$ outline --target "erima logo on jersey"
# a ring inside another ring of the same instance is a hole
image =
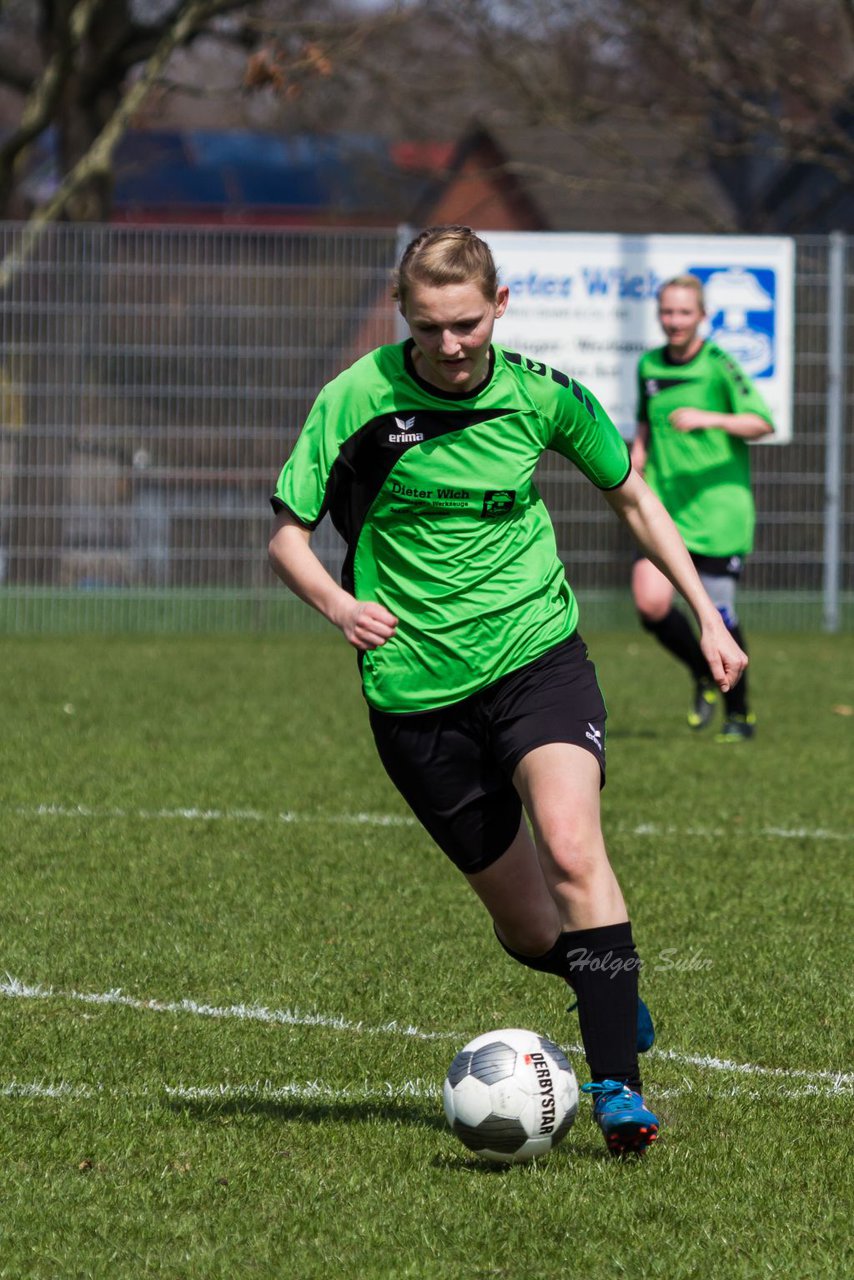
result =
[[[424,440],[424,434],[412,431],[416,420],[414,415],[408,418],[404,418],[394,415],[394,420],[398,429],[398,433],[390,433],[388,438],[390,443],[412,443]]]
[[[596,728],[592,723],[588,722],[588,728],[585,733],[585,737],[592,742],[601,754],[603,748],[601,731]]]

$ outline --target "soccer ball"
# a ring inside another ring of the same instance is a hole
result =
[[[489,1160],[502,1163],[522,1162],[547,1153],[565,1137],[573,1123],[578,1109],[578,1084],[572,1067],[559,1047],[530,1030],[504,1029],[482,1034],[465,1045],[452,1061],[443,1088],[444,1109],[449,1125],[467,1148]]]

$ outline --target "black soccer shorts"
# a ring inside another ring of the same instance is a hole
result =
[[[577,632],[531,662],[459,702],[432,711],[398,714],[370,708],[370,721],[380,758],[391,780],[432,838],[461,871],[471,875],[486,868],[505,852],[517,835],[522,815],[522,802],[512,783],[513,772],[524,756],[539,745],[565,742],[583,747],[597,758],[604,786],[606,709],[585,644]]]

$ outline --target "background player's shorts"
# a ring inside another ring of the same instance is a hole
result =
[[[540,745],[563,742],[581,746],[596,757],[605,785],[605,705],[584,642],[576,633],[541,656],[462,701],[431,711],[399,715],[370,708],[370,721],[380,758],[389,776],[429,834],[460,870],[469,875],[483,870],[503,854],[516,837],[522,817],[522,803],[512,783],[513,771],[526,754]]]
[[[714,557],[691,553],[691,557],[698,572],[704,588],[720,614],[727,628],[731,630],[739,624],[739,620],[736,605],[736,586],[744,565],[743,557],[736,555],[725,557]]]

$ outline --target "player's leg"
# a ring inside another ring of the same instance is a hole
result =
[[[624,901],[604,845],[599,815],[599,791],[604,781],[606,712],[595,672],[583,642],[577,634],[496,685],[483,699],[493,751],[511,777],[530,818],[543,879],[557,908],[561,931],[547,951],[536,954],[513,947],[509,937],[498,935],[513,959],[541,972],[558,974],[575,992],[585,1052],[595,1084],[608,1086],[596,1096],[597,1117],[612,1149],[644,1148],[657,1133],[657,1122],[640,1099],[639,1044],[638,960]],[[501,859],[492,872],[501,875]]]
[[[515,837],[504,853],[487,867],[466,877],[471,887],[489,912],[499,939],[508,950],[532,957],[539,956],[551,949],[562,928],[560,913],[547,884],[536,847],[523,816]]]
[[[574,987],[563,950],[562,913],[543,870],[543,862],[522,818],[522,800],[508,777],[509,768],[487,751],[482,732],[483,709],[475,698],[471,707],[454,707],[420,715],[397,716],[371,710],[371,723],[381,760],[391,778],[426,829],[466,877],[491,914],[503,945],[520,962],[558,975]],[[605,711],[593,676],[598,711],[591,704],[590,715],[601,717],[601,729],[596,730],[601,745]],[[630,1063],[628,1074],[636,1077],[636,1045],[634,1068]],[[580,996],[586,1015],[589,998]],[[582,975],[592,966],[576,965]],[[638,1022],[635,1004],[632,1027]]]
[[[549,956],[576,993],[583,1044],[591,1074],[595,1116],[612,1152],[642,1151],[657,1138],[658,1120],[643,1102],[638,1061],[638,972],[640,965],[623,896],[609,860],[601,829],[599,800],[600,772],[598,759],[579,745],[552,742],[531,750],[519,764],[513,779],[532,821],[540,864],[561,917],[561,933]]]
[[[524,821],[510,847],[490,866],[466,877],[493,919],[499,941],[514,959],[530,968],[562,977],[576,994],[582,1038],[592,1078],[586,1090],[594,1094],[594,1115],[612,1153],[643,1152],[658,1136],[658,1120],[643,1101],[638,1063],[638,1011],[642,1010],[652,1028],[645,1005],[637,999],[637,971],[639,963],[619,886],[607,858],[598,820],[599,769],[596,761],[581,749],[557,743],[557,753],[543,746],[524,759],[518,771],[520,789],[530,779],[532,811],[542,814],[536,847]],[[558,758],[563,752],[578,753],[571,760],[589,774],[588,786],[573,773],[568,780]],[[566,824],[557,811],[572,807],[578,796],[579,824]],[[584,768],[586,756],[593,770]]]
[[[701,581],[730,633],[742,649],[747,652],[747,644],[737,611],[736,602],[737,582],[742,563],[740,557],[731,557],[726,566],[727,572],[707,572],[700,566]],[[724,694],[725,721],[717,740],[728,743],[737,743],[753,738],[755,731],[755,718],[748,706],[748,676],[746,670],[735,686]]]
[[[712,719],[717,699],[717,691],[697,636],[686,614],[673,604],[674,590],[668,579],[647,558],[639,558],[634,564],[632,574],[632,593],[642,627],[654,636],[663,647],[687,667],[693,678],[694,686],[693,701],[688,716],[689,725],[696,730],[704,729]]]
[[[605,772],[605,709],[594,668],[577,634],[497,684],[484,700],[494,752],[512,778],[531,820],[542,875],[559,914],[560,931],[550,949],[537,955],[513,948],[508,936],[498,936],[513,958],[529,967],[561,976],[575,992],[586,1056],[596,1085],[609,1081],[607,1096],[620,1115],[606,1120],[617,1147],[649,1144],[657,1125],[639,1097],[638,1051],[651,1045],[653,1033],[647,1009],[638,1002],[638,960],[622,893],[608,858],[601,829],[599,795]],[[638,1044],[639,1013],[644,1013],[646,1042]],[[596,1098],[597,1117],[604,1126],[601,1099]],[[492,874],[501,875],[500,859]],[[624,1101],[632,1093],[631,1107]]]
[[[560,916],[543,874],[538,855],[523,815],[522,803],[505,769],[488,753],[477,695],[462,704],[416,715],[395,715],[371,710],[370,719],[379,755],[391,779],[431,837],[468,880],[489,911],[499,935],[520,952],[536,956],[551,947],[560,930]]]
[[[597,758],[581,746],[563,742],[543,744],[527,753],[516,768],[513,780],[531,820],[543,874],[558,908],[563,930],[576,930],[600,927],[626,921],[627,911],[621,890],[608,858],[601,828],[600,811],[601,769]]]
[[[607,855],[599,818],[600,769],[597,760],[582,747],[566,743],[552,743],[535,748],[520,761],[513,778],[531,820],[543,875],[559,913],[561,933],[555,944],[561,974],[575,992],[585,1050],[593,1079],[615,1078],[640,1087],[637,1047],[638,958],[623,896]]]
[[[605,708],[594,668],[580,635],[567,638],[533,662],[504,678],[482,695],[483,714],[489,729],[491,751],[527,804],[539,852],[562,841],[573,871],[567,876],[550,857],[540,857],[546,885],[559,911],[561,935],[570,930],[595,929],[627,922],[626,907],[606,854],[599,818],[599,789],[605,778]],[[523,790],[526,772],[534,760],[554,773],[553,810],[533,801]],[[530,966],[558,973],[574,986],[560,957],[561,937],[554,940],[559,963],[516,945],[499,929],[499,938],[517,959]],[[637,1050],[645,1052],[654,1042],[653,1023],[644,1002],[637,1003]],[[566,754],[578,767],[565,770]]]

